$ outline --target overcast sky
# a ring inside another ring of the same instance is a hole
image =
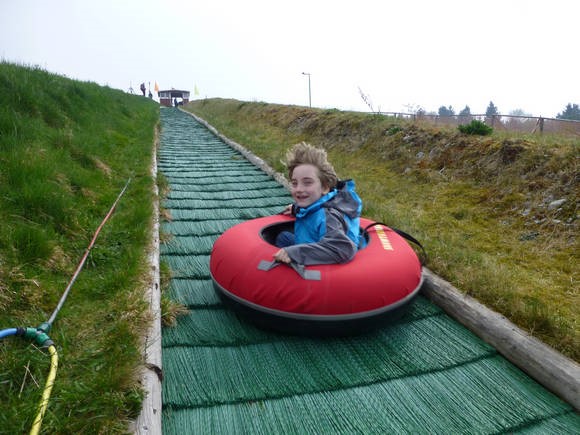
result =
[[[468,104],[472,113],[484,113],[491,100],[504,115],[518,108],[535,116],[555,116],[569,103],[580,103],[580,1],[576,0],[411,0],[330,0],[243,0],[0,0],[0,58],[7,61],[38,66],[49,71],[127,91],[132,86],[136,93],[142,81],[153,90],[156,81],[161,89],[199,90],[197,98],[218,97],[308,106],[308,77],[303,72],[310,73],[312,106],[316,107],[369,111],[358,90],[366,94],[375,110],[404,112],[421,107],[431,112],[450,104],[457,113]]]

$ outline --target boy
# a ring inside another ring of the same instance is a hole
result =
[[[294,233],[283,232],[278,235],[275,245],[282,248],[273,255],[276,261],[287,263],[294,262],[302,265],[344,263],[352,260],[358,249],[359,235],[359,220],[362,207],[362,202],[354,190],[354,181],[339,182],[335,170],[327,160],[327,155],[325,151],[302,142],[294,146],[286,155],[286,164],[291,182],[291,193],[295,203],[287,207],[283,213],[296,216]]]

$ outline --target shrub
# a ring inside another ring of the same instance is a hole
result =
[[[483,122],[478,120],[473,120],[468,124],[458,126],[458,130],[462,133],[472,135],[483,135],[481,136],[489,135],[493,132],[493,128],[487,125]]]
[[[401,127],[397,126],[394,126],[390,128],[386,131],[386,134],[390,136],[395,134],[403,130]]]

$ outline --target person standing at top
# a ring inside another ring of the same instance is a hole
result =
[[[291,182],[291,193],[295,202],[287,207],[282,214],[295,216],[294,232],[284,231],[277,236],[275,244],[281,249],[274,254],[274,260],[286,263],[295,262],[302,265],[344,263],[352,260],[358,250],[360,217],[363,203],[354,190],[354,180],[339,181],[333,166],[328,162],[326,151],[303,142],[291,147],[286,156],[286,164]]]

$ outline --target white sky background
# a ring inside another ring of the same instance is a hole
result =
[[[317,107],[369,111],[357,88],[369,96],[375,110],[408,112],[410,107],[436,111],[441,106],[452,106],[457,113],[468,104],[473,114],[484,113],[491,99],[503,115],[518,108],[535,116],[556,116],[569,103],[580,103],[580,2],[576,0],[397,0],[295,0],[291,1],[261,0],[0,0],[0,58],[7,61],[39,66],[51,72],[124,90],[132,86],[137,94],[140,82],[166,89],[190,89],[193,98],[215,97],[308,106],[308,77],[301,72],[311,72],[312,106]],[[193,97],[194,86],[198,88],[199,96]]]

